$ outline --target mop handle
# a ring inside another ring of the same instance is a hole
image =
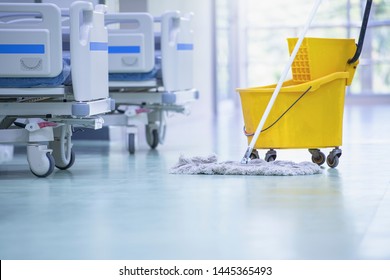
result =
[[[283,83],[285,80],[293,62],[298,51],[301,45],[305,35],[316,13],[316,12],[322,1],[323,0],[317,0],[312,9],[308,19],[300,34],[299,38],[295,46],[288,62],[285,67],[274,91],[262,117],[260,122],[250,143],[241,162],[246,164],[249,160],[255,144],[260,134],[266,120],[272,108],[277,96],[278,95]]]

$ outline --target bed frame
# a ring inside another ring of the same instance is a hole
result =
[[[178,11],[164,12],[161,17],[153,18],[149,13],[126,13],[106,14],[105,21],[108,27],[113,24],[120,25],[120,28],[108,28],[109,80],[110,96],[115,99],[117,107],[115,112],[104,116],[105,125],[126,127],[127,134],[127,145],[130,153],[134,153],[136,149],[137,137],[137,125],[140,123],[145,125],[146,137],[147,142],[152,149],[156,148],[158,144],[164,142],[166,127],[166,116],[168,112],[183,113],[189,113],[189,104],[199,98],[199,93],[193,86],[193,31],[191,26],[192,14],[183,15]]]
[[[0,84],[0,143],[27,143],[27,158],[32,173],[39,177],[45,177],[51,174],[55,166],[61,169],[68,169],[73,165],[75,158],[71,141],[73,127],[86,127],[99,130],[103,124],[102,114],[112,111],[115,106],[113,99],[108,96],[108,72],[107,31],[104,21],[105,5],[97,5],[93,7],[92,3],[77,1],[70,6],[68,19],[63,20],[60,9],[55,4],[20,4],[0,3]],[[63,39],[69,37],[69,50],[63,51]]]

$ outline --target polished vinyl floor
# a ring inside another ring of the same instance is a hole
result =
[[[179,155],[199,155],[218,154],[221,160],[240,160],[247,146],[242,135],[241,113],[223,114],[215,121],[192,116],[174,116],[168,120],[166,143],[155,150],[149,150],[141,134],[139,147],[135,155],[129,155],[121,141],[75,141],[76,163],[69,171],[56,170],[48,179],[35,178],[29,171],[23,147],[16,147],[13,160],[0,165],[0,259],[380,259],[390,259],[390,105],[365,106],[351,105],[345,107],[343,153],[337,170],[324,167],[321,175],[289,177],[220,176],[198,175],[171,175],[168,170],[177,162]],[[286,150],[278,153],[278,160],[310,161],[308,150]]]

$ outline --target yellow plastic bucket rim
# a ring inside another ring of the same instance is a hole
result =
[[[282,86],[279,92],[301,92],[306,90],[311,87],[309,91],[315,91],[323,85],[338,79],[348,79],[350,74],[347,72],[336,72],[325,76],[311,81],[299,84],[296,84],[288,86]],[[251,93],[268,93],[276,87],[276,83],[271,85],[257,87],[245,88],[237,88],[236,91],[240,93],[242,92]],[[284,83],[288,82],[293,80],[289,80]]]

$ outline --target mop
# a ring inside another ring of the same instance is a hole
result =
[[[171,168],[170,174],[196,174],[219,175],[295,175],[307,175],[318,174],[323,171],[317,164],[310,162],[295,163],[290,161],[282,161],[278,160],[269,162],[261,159],[252,159],[250,158],[256,142],[262,130],[268,116],[278,95],[283,83],[285,80],[306,33],[311,23],[322,0],[317,0],[314,5],[307,21],[301,32],[297,42],[288,62],[285,67],[278,82],[252,139],[241,161],[241,162],[230,161],[218,162],[217,155],[211,155],[204,157],[190,157],[180,156],[179,161],[176,165]]]

